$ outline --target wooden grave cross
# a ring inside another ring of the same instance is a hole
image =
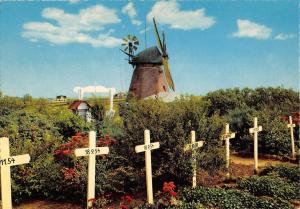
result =
[[[293,124],[292,118],[293,117],[289,116],[289,124],[287,126],[289,129],[290,127],[291,141],[292,157],[294,160],[295,156],[295,149],[294,134],[294,127],[297,125]]]
[[[222,141],[223,140],[225,140],[226,152],[226,163],[227,175],[229,175],[229,171],[228,168],[229,170],[230,158],[230,139],[235,138],[235,134],[234,132],[230,132],[229,125],[230,124],[226,123],[225,132],[226,133],[221,136]]]
[[[257,117],[254,117],[254,127],[249,129],[249,133],[252,134],[254,134],[254,170],[257,174],[258,170],[258,132],[262,131],[262,126],[257,126]]]
[[[1,192],[2,208],[5,209],[11,209],[12,207],[11,186],[11,172],[10,167],[13,166],[29,163],[30,159],[30,158],[29,154],[20,155],[16,156],[10,156],[9,141],[9,139],[5,137],[1,138],[0,139],[0,156],[1,176]]]
[[[96,135],[95,131],[90,131],[89,134],[89,147],[87,148],[81,148],[75,149],[75,156],[78,157],[84,156],[88,156],[88,174],[87,203],[87,208],[92,207],[92,203],[93,204],[90,200],[95,198],[95,173],[96,159],[96,155],[101,155],[108,154],[109,152],[109,147],[96,147]]]
[[[138,145],[135,147],[135,151],[136,153],[145,152],[145,160],[146,174],[146,178],[147,196],[147,200],[149,204],[153,204],[153,195],[152,178],[152,174],[151,155],[151,150],[158,149],[160,146],[159,142],[150,143],[150,132],[149,130],[145,130],[144,133],[144,144],[142,145]]]
[[[196,143],[195,136],[195,131],[191,131],[191,143],[186,145],[184,149],[184,151],[192,150],[192,166],[193,172],[192,183],[192,187],[195,188],[197,184],[196,175],[197,177],[197,166],[196,153],[196,149],[197,149],[203,146],[204,142],[205,141],[197,141]]]

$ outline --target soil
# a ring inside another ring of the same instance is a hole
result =
[[[83,207],[69,203],[62,203],[47,201],[32,201],[30,202],[24,203],[18,206],[14,207],[14,209],[80,209]]]
[[[294,164],[289,162],[286,162],[274,159],[266,158],[259,158],[258,161],[258,167],[261,168],[271,165],[285,164],[288,165],[292,166],[296,164]],[[254,159],[250,157],[243,157],[236,155],[231,155],[231,162],[236,163],[234,164],[251,165],[255,166],[254,165]]]

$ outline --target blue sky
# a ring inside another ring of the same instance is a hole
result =
[[[109,87],[115,87],[119,91],[127,91],[131,80],[132,68],[125,60],[126,56],[119,50],[121,38],[129,34],[137,35],[141,43],[139,50],[145,49],[145,19],[147,23],[146,28],[147,46],[156,45],[151,19],[152,15],[156,17],[159,29],[165,31],[172,75],[178,93],[186,93],[200,95],[220,88],[272,86],[281,86],[298,90],[299,77],[298,64],[298,34],[299,18],[298,13],[299,7],[296,1],[173,1],[90,1],[74,1],[26,2],[0,2],[0,9],[0,88],[6,95],[21,96],[28,93],[36,97],[54,97],[61,94],[74,97],[73,89],[75,86],[102,85]]]

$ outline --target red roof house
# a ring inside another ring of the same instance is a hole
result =
[[[91,110],[90,112],[91,107],[88,103],[87,101],[81,100],[74,100],[69,106],[69,110],[70,108],[73,112],[73,113],[82,117],[88,122],[90,122],[92,119],[91,114]]]

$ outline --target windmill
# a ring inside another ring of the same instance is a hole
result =
[[[134,36],[130,35],[123,39],[124,43],[122,44],[123,48],[123,52],[129,56],[129,63],[134,67],[134,71],[132,76],[131,83],[129,89],[128,99],[133,98],[142,99],[150,97],[159,97],[166,100],[170,101],[175,99],[175,86],[170,72],[169,63],[169,57],[167,52],[167,48],[164,33],[162,33],[162,42],[158,31],[157,27],[154,17],[153,19],[154,29],[156,36],[158,47],[156,46],[149,47],[135,55],[134,52],[136,51],[138,43],[135,47],[132,45],[138,39]]]

